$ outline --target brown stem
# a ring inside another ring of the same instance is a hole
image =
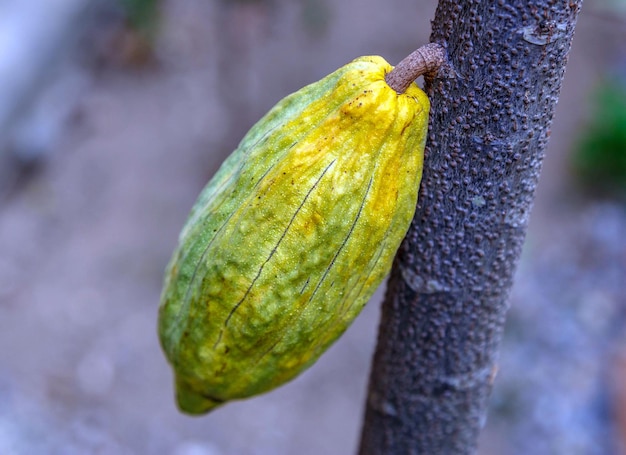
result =
[[[445,49],[440,45],[436,43],[429,43],[417,49],[404,59],[390,72],[385,77],[386,83],[399,94],[403,94],[413,81],[414,81],[420,76],[429,73],[435,73],[446,61],[446,56]]]

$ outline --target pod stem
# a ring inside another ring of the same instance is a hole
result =
[[[391,71],[385,76],[385,80],[389,86],[395,90],[398,94],[402,94],[419,76],[427,74],[435,74],[446,62],[446,53],[444,48],[440,45],[436,43],[429,43],[417,49],[404,59]]]

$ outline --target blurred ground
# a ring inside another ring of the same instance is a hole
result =
[[[427,39],[435,1],[265,1],[171,0],[163,4],[163,27],[152,63],[128,41],[122,56],[99,48],[99,58],[80,59],[81,92],[47,158],[24,174],[7,176],[0,190],[0,454],[158,454],[191,455],[246,454],[353,454],[357,443],[370,361],[375,342],[379,297],[370,303],[346,335],[311,369],[288,385],[262,397],[231,404],[201,419],[181,416],[174,405],[170,371],[158,347],[155,325],[162,275],[179,230],[199,190],[253,122],[283,96],[362,54],[380,54],[395,63]],[[585,123],[590,92],[623,45],[624,23],[584,12],[580,18],[523,257],[519,267],[489,419],[481,441],[481,454],[626,454],[626,207],[615,202],[591,201],[580,195],[567,170],[573,142]]]

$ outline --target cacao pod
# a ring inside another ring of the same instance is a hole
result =
[[[162,347],[174,370],[178,405],[185,413],[202,414],[227,401],[266,392],[292,379],[314,362],[347,328],[389,272],[395,254],[414,214],[421,175],[429,109],[428,98],[414,83],[401,95],[385,83],[385,75],[393,69],[382,57],[360,57],[329,75],[283,99],[252,128],[201,193],[179,237],[179,243],[166,272],[159,315],[159,331]]]

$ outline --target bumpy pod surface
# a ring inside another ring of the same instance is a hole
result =
[[[358,58],[321,80],[283,99],[250,130],[243,140],[202,191],[180,235],[179,244],[167,269],[159,315],[160,342],[174,371],[179,408],[190,414],[202,414],[229,400],[243,398],[270,390],[290,380],[312,364],[346,329],[388,273],[396,251],[409,226],[414,213],[422,170],[429,106],[428,98],[414,83],[401,95],[388,86],[383,77],[393,68],[379,56]]]

